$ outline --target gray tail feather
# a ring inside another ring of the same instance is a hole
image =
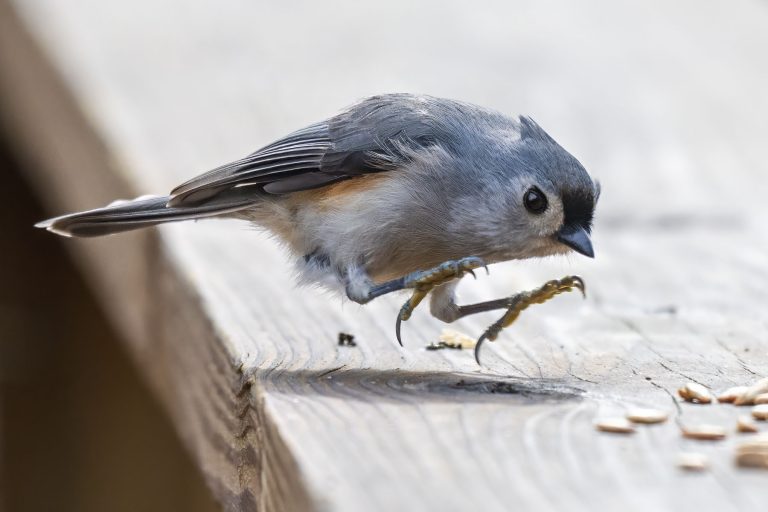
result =
[[[256,199],[252,194],[230,195],[225,194],[208,200],[204,204],[180,207],[167,207],[170,196],[146,196],[128,201],[119,201],[105,207],[66,215],[39,222],[35,226],[68,237],[93,237],[107,235],[151,226],[162,223],[209,217],[229,213],[247,208],[254,205]]]

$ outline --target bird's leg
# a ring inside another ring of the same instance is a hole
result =
[[[468,273],[474,275],[473,269],[486,266],[483,260],[477,257],[469,257],[458,260],[445,262],[429,270],[417,271],[400,278],[379,284],[362,287],[357,286],[356,275],[348,272],[347,296],[356,302],[364,304],[382,295],[392,292],[407,289],[413,289],[412,295],[401,308],[396,321],[396,334],[398,341],[402,346],[400,331],[401,322],[409,319],[413,311],[434,288],[453,280],[461,278]]]
[[[402,346],[401,331],[401,323],[408,320],[415,309],[427,295],[435,288],[455,280],[459,279],[468,273],[474,275],[473,269],[483,266],[488,272],[487,267],[482,259],[475,257],[470,257],[446,262],[430,270],[414,272],[405,277],[406,287],[414,290],[412,296],[405,302],[401,308],[396,321],[396,336],[398,341]]]
[[[534,304],[541,304],[562,293],[578,289],[585,295],[585,286],[583,280],[577,276],[568,276],[561,279],[549,281],[535,290],[519,293],[510,297],[461,306],[455,304],[453,297],[452,290],[447,290],[450,295],[448,300],[436,301],[433,294],[433,314],[444,321],[451,322],[463,317],[474,314],[501,309],[507,309],[506,313],[496,322],[491,325],[478,340],[475,347],[475,357],[479,365],[479,351],[481,346],[486,339],[492,341],[496,339],[501,330],[509,326],[518,318],[522,311]]]

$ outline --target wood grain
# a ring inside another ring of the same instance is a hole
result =
[[[70,242],[140,366],[160,396],[218,499],[227,510],[616,510],[756,510],[768,497],[764,473],[735,469],[732,459],[737,435],[715,444],[681,439],[678,423],[716,422],[735,429],[736,407],[677,404],[671,394],[689,380],[717,390],[768,375],[768,222],[768,164],[762,151],[768,130],[767,4],[745,0],[734,2],[499,2],[491,4],[392,2],[374,11],[360,3],[205,3],[24,0],[12,2],[22,17],[17,22],[3,6],[2,85],[3,119],[39,170],[32,178],[54,212],[98,206],[114,196],[166,191],[193,174],[240,156],[355,99],[376,92],[403,90],[455,97],[534,117],[603,182],[595,233],[596,261],[577,258],[496,265],[489,276],[461,284],[463,301],[496,298],[571,272],[585,276],[588,301],[571,294],[528,312],[484,354],[485,368],[477,368],[469,351],[424,351],[443,327],[423,310],[404,326],[405,349],[394,344],[393,322],[402,297],[385,297],[363,308],[306,288],[295,288],[285,254],[268,237],[234,221],[213,221],[169,226],[142,234]],[[633,404],[668,409],[675,420],[626,437],[595,432],[594,418],[620,414]],[[712,470],[696,476],[680,473],[674,462],[681,451],[699,451],[712,456]],[[459,321],[454,328],[475,336],[496,318],[491,314]],[[357,347],[337,347],[338,331],[355,333]]]

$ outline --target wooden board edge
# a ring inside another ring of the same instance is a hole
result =
[[[265,408],[257,382],[246,381],[238,371],[239,365],[216,334],[190,284],[184,281],[164,253],[158,232],[147,231],[96,241],[68,241],[66,245],[149,384],[159,396],[183,442],[192,455],[214,495],[226,510],[313,510],[317,507],[303,482],[298,465]],[[121,176],[108,149],[68,87],[7,0],[0,0],[0,128],[29,174],[25,176],[46,208],[53,214],[108,202],[115,198],[136,196],[135,187]],[[73,185],[77,182],[88,182],[88,190]],[[213,365],[208,358],[214,354],[217,360]]]

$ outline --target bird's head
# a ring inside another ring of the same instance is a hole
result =
[[[599,184],[593,180],[581,164],[558,144],[537,124],[530,118],[520,116],[520,138],[512,151],[513,164],[516,169],[507,200],[516,240],[519,246],[528,248],[522,257],[541,256],[566,253],[572,250],[589,257],[595,257],[591,239],[591,231],[595,208],[600,192]]]

